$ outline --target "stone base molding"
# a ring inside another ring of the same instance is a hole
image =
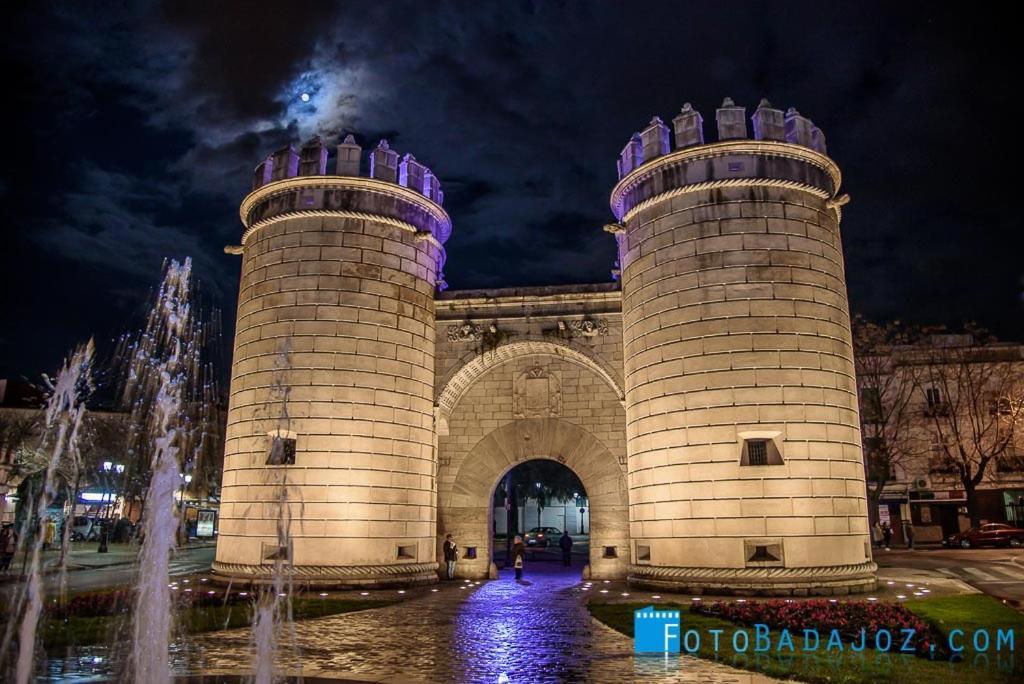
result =
[[[334,588],[386,586],[431,583],[438,581],[438,563],[432,562],[389,565],[343,566],[285,566],[284,570],[291,581],[314,587],[330,587]],[[227,581],[248,581],[259,584],[273,581],[274,568],[270,565],[253,565],[213,562],[213,573]]]
[[[628,581],[631,585],[700,594],[705,592],[709,594],[774,596],[841,595],[871,591],[876,587],[877,564],[869,561],[861,564],[839,566],[796,568],[710,568],[664,567],[631,564]]]

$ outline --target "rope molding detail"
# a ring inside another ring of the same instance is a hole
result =
[[[719,581],[758,580],[775,582],[789,580],[833,580],[870,578],[877,570],[877,565],[873,562],[869,561],[862,564],[834,566],[822,566],[802,568],[783,568],[779,567],[757,568],[708,568],[686,567],[664,567],[640,565],[630,565],[629,575],[655,579],[685,579]]]
[[[291,566],[286,565],[282,567],[284,573],[292,577],[305,578],[335,579],[385,577],[391,578],[402,575],[414,575],[436,573],[438,566],[437,562],[388,565],[346,566],[305,565]],[[275,568],[271,565],[264,566],[244,564],[215,562],[212,567],[215,572],[228,575],[242,575],[252,577],[269,576],[273,574]]]
[[[813,195],[821,199],[827,200],[831,198],[831,194],[815,186],[797,181],[772,178],[735,178],[701,182],[675,188],[648,198],[640,202],[619,218],[619,223],[626,223],[630,220],[639,212],[662,201],[686,194],[724,188],[747,187],[767,187],[800,190]]]
[[[347,210],[297,210],[279,214],[254,223],[246,229],[241,238],[241,243],[243,247],[251,234],[261,228],[280,221],[296,218],[324,217],[347,218],[361,220],[368,220],[389,225],[414,234],[419,239],[426,241],[436,248],[443,249],[442,244],[428,231],[422,231],[411,223],[385,215]]]
[[[840,170],[833,160],[826,155],[803,146],[780,141],[742,139],[717,142],[678,149],[665,155],[646,161],[619,180],[611,195],[611,206],[616,214],[620,208],[623,196],[635,187],[666,168],[729,155],[764,155],[808,163],[824,171],[831,178],[836,191],[841,186],[842,178]]]

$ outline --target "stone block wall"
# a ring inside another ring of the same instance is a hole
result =
[[[657,561],[671,565],[707,564],[722,567],[743,567],[743,546],[736,539],[798,535],[812,538],[807,545],[788,544],[786,561],[790,566],[814,565],[824,557],[855,563],[864,561],[864,546],[844,544],[846,536],[867,534],[856,393],[838,227],[832,211],[807,206],[797,190],[751,201],[751,191],[736,189],[715,194],[698,192],[666,203],[664,216],[652,210],[639,218],[624,251],[624,288],[626,371],[632,402],[626,430],[638,449],[631,463],[630,490],[634,511],[632,535],[640,544],[663,537],[685,540],[658,550]],[[761,433],[780,442],[783,464],[776,466],[739,466],[742,434]]]
[[[450,228],[441,207],[421,191],[376,179],[313,175],[282,179],[259,187],[242,204],[246,224],[226,442],[219,539],[215,569],[223,574],[261,578],[268,576],[276,557],[286,556],[290,571],[301,577],[325,581],[369,583],[434,579],[436,512],[434,438],[434,294],[443,258],[441,240]],[[274,462],[270,455],[275,439],[294,440],[294,461]]]
[[[739,589],[801,587],[824,591],[870,586],[870,557],[856,387],[837,207],[838,169],[821,153],[784,142],[732,140],[655,155],[624,177],[613,194],[622,269],[624,351],[633,577],[651,583]],[[766,450],[765,464],[749,463],[750,443]],[[743,119],[728,118],[729,138],[736,138]]]
[[[438,451],[438,549],[446,533],[453,532],[461,548],[475,547],[478,559],[459,562],[459,576],[482,577],[488,576],[493,492],[503,474],[518,463],[534,458],[552,458],[575,470],[590,496],[591,574],[601,577],[623,577],[628,556],[627,502],[625,488],[625,420],[618,372],[612,371],[614,386],[602,374],[621,358],[621,329],[618,293],[604,287],[593,293],[534,289],[470,293],[448,292],[438,303],[438,394],[453,384],[463,386],[459,373],[483,360],[485,365],[465,380],[463,391],[450,409],[440,400]],[[544,395],[527,405],[522,386],[526,376],[548,379]]]
[[[259,540],[276,543],[278,475],[287,470],[295,563],[316,565],[385,563],[395,560],[398,544],[421,544],[422,560],[431,560],[434,516],[432,443],[433,343],[434,338],[432,281],[421,276],[429,270],[434,256],[411,235],[393,227],[355,219],[295,218],[266,227],[247,242],[239,303],[220,529],[220,556],[238,558],[231,548],[235,536],[247,563],[261,564]],[[295,465],[267,470],[270,434],[281,428],[297,439]]]

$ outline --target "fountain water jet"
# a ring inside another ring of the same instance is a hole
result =
[[[27,684],[31,679],[34,667],[36,634],[43,605],[42,561],[43,527],[48,507],[56,493],[55,483],[58,469],[67,454],[78,462],[78,442],[82,421],[86,411],[85,402],[92,391],[91,370],[94,353],[94,343],[90,340],[77,349],[51,384],[51,392],[45,415],[46,435],[55,434],[46,468],[43,489],[30,509],[35,513],[26,517],[22,530],[22,538],[27,539],[34,521],[38,532],[33,535],[27,580],[17,602],[21,619],[18,631],[18,652],[15,680],[18,684]],[[4,652],[7,648],[9,632],[5,635]]]
[[[170,556],[176,545],[177,519],[174,495],[180,484],[181,470],[179,460],[182,396],[197,355],[197,342],[190,304],[191,258],[181,262],[170,260],[158,293],[156,306],[150,315],[145,332],[134,356],[131,377],[145,385],[155,385],[155,399],[152,404],[153,413],[147,424],[154,446],[151,462],[151,477],[146,498],[148,508],[143,518],[144,538],[139,558],[139,573],[134,611],[132,662],[133,680],[138,682],[161,683],[170,681],[169,649],[173,610],[168,582]]]
[[[290,532],[291,522],[291,508],[288,496],[287,467],[276,471],[270,471],[270,477],[278,487],[278,518],[276,527],[278,551],[274,557],[273,582],[261,590],[254,609],[253,628],[253,639],[255,650],[254,684],[271,684],[275,679],[274,664],[278,660],[279,638],[283,622],[291,626],[292,646],[296,648],[292,610],[292,564]],[[277,427],[267,462],[284,465],[286,461],[283,435],[288,434],[289,419],[288,402],[290,388],[285,379],[285,371],[290,365],[290,346],[287,339],[275,360],[275,381],[273,391],[282,404],[277,419]]]

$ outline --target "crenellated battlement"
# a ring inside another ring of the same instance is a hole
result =
[[[687,102],[673,119],[671,129],[660,117],[654,117],[646,128],[633,134],[617,159],[619,181],[612,193],[611,209],[619,222],[663,196],[740,187],[798,188],[827,201],[834,198],[841,184],[841,176],[837,166],[826,154],[825,137],[821,130],[793,107],[784,112],[763,99],[748,120],[747,109],[726,97],[715,113],[716,140],[706,140],[703,116]]]
[[[746,108],[738,105],[727,96],[715,113],[718,142],[752,139],[758,141],[777,141],[803,146],[823,155],[827,154],[825,136],[812,120],[803,116],[793,107],[785,111],[773,107],[767,99],[763,99],[750,117],[752,125],[753,139],[748,134]],[[674,139],[674,150],[680,150],[706,144],[703,116],[687,102],[672,120],[674,135],[670,135],[669,127],[658,117],[654,117],[645,130],[634,133],[621,152],[617,161],[618,175],[620,180],[639,167],[671,152],[670,139]]]
[[[289,145],[267,156],[255,169],[251,191],[241,204],[240,217],[245,228],[241,241],[243,247],[252,233],[268,223],[296,216],[326,215],[353,218],[369,217],[415,233],[421,238],[430,235],[441,246],[451,234],[451,220],[442,207],[443,195],[439,181],[432,171],[410,154],[401,155],[391,148],[387,140],[382,140],[367,155],[368,176],[363,169],[363,150],[351,134],[335,147],[333,174],[329,170],[329,148],[318,135],[312,138],[297,150]]]
[[[429,168],[416,160],[414,156],[408,153],[403,156],[391,149],[388,141],[382,139],[374,149],[369,152],[369,177],[400,185],[421,194],[437,204],[442,206],[444,195],[439,181]],[[272,182],[298,177],[327,175],[329,151],[327,146],[319,136],[315,136],[302,146],[298,152],[290,145],[269,155],[255,168],[251,189],[255,190]],[[334,176],[360,177],[363,150],[350,133],[336,148]]]

